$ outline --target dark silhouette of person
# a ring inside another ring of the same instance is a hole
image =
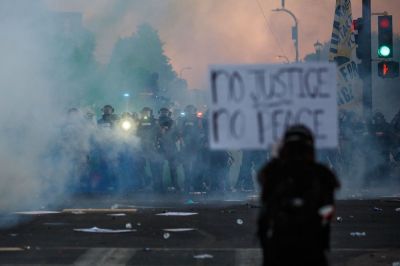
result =
[[[333,173],[325,166],[315,161],[314,139],[310,130],[302,125],[295,125],[288,128],[284,135],[277,157],[268,162],[259,172],[258,177],[262,190],[261,194],[262,208],[260,212],[258,223],[258,234],[263,250],[264,264],[269,266],[282,265],[310,266],[315,265],[321,266],[328,265],[325,252],[329,250],[330,232],[330,221],[334,213],[334,190],[339,187],[339,182]]]

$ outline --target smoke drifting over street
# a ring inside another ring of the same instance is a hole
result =
[[[172,95],[181,96],[180,85],[188,80],[190,88],[207,89],[207,68],[209,64],[222,63],[279,63],[283,55],[292,61],[294,54],[290,31],[292,23],[287,17],[269,11],[280,6],[280,1],[248,1],[221,0],[217,1],[174,0],[168,1],[118,1],[99,0],[94,3],[90,1],[40,1],[2,0],[0,4],[0,31],[2,38],[0,46],[0,213],[45,208],[50,204],[55,206],[71,196],[70,187],[79,182],[77,172],[81,172],[80,165],[84,164],[93,142],[111,143],[116,139],[108,133],[99,134],[96,128],[85,116],[99,111],[101,106],[109,103],[119,105],[116,110],[121,112],[121,94],[128,86],[117,76],[106,76],[116,43],[133,43],[142,24],[147,25],[148,32],[160,35],[160,48],[165,44],[166,57],[164,57],[165,75],[160,75],[160,82],[169,78]],[[301,32],[299,32],[301,57],[313,51],[313,44],[317,39],[329,41],[333,15],[334,1],[288,1],[286,5],[299,15]],[[357,160],[345,170],[338,171],[343,184],[343,197],[362,195],[375,196],[374,192],[363,189],[365,182],[363,178],[371,169],[372,163],[381,160],[380,155],[371,154],[370,161]],[[118,141],[109,145],[114,147],[108,151],[109,162],[117,161],[120,153],[127,149],[136,150],[139,142],[137,138],[128,139],[118,136]],[[389,122],[397,111],[394,107],[398,101],[392,96],[388,101],[379,99],[373,100],[384,108]],[[394,193],[398,183],[392,176],[377,182],[383,189],[378,191],[380,195]],[[226,170],[232,178],[229,186],[233,186],[239,171],[242,155],[235,150],[233,166]],[[68,14],[80,25],[64,25],[61,12],[79,12]],[[322,154],[321,159],[334,167],[339,163],[335,159]],[[77,111],[77,117],[70,117],[67,111],[72,107],[84,107]],[[135,82],[147,83],[140,78],[154,75],[143,70]],[[395,1],[380,1],[384,7],[396,6]],[[363,147],[374,147],[368,139],[359,145]],[[355,140],[359,137],[358,133],[351,132],[348,137]],[[360,1],[355,1],[353,9],[360,10]],[[123,176],[125,169],[112,169]],[[70,38],[69,32],[74,32],[79,38]],[[345,155],[340,163],[347,164]],[[202,160],[198,168],[205,167]],[[268,13],[265,19],[262,12]],[[398,8],[392,11],[400,13]],[[393,173],[398,176],[398,169]]]

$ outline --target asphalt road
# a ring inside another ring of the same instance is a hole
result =
[[[132,200],[127,197],[78,197],[58,208],[47,206],[43,209],[61,211],[59,213],[36,215],[22,214],[0,214],[1,222],[18,220],[18,223],[0,231],[0,265],[168,265],[260,265],[261,254],[255,234],[258,209],[256,200],[245,195],[226,195],[222,201],[203,195],[178,196],[172,195],[151,200],[152,195],[143,195]],[[332,249],[330,255],[332,265],[396,265],[400,260],[400,211],[395,210],[400,207],[400,198],[382,198],[373,200],[346,200],[338,201],[337,215],[339,219],[334,221],[332,231]],[[73,230],[95,227],[105,229],[128,230],[134,231],[117,233],[81,232]],[[187,216],[167,216],[155,215],[167,212],[194,212],[198,214]],[[181,232],[168,232],[163,229],[183,228],[189,230]],[[359,236],[352,236],[351,232],[359,232]],[[121,214],[125,216],[111,216],[111,214]]]

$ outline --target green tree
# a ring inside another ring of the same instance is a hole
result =
[[[129,92],[134,96],[137,104],[142,105],[149,104],[157,107],[167,103],[162,101],[157,104],[157,99],[168,98],[174,98],[174,94],[178,94],[179,86],[176,85],[183,82],[178,78],[170,63],[170,59],[165,55],[164,48],[164,44],[161,40],[157,31],[148,24],[142,24],[137,27],[137,31],[132,36],[118,40],[113,50],[112,55],[107,70],[107,90],[111,90],[114,95],[118,95],[124,92]]]

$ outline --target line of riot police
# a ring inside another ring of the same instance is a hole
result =
[[[341,111],[339,114],[339,149],[335,152],[328,153],[322,160],[326,160],[329,165],[336,170],[343,179],[348,179],[361,178],[362,185],[366,187],[378,184],[382,184],[392,181],[399,182],[397,174],[400,164],[400,110],[390,123],[386,121],[384,115],[380,112],[375,112],[371,118],[366,120],[352,112],[348,111]]]
[[[102,116],[97,122],[93,120],[93,115],[83,115],[77,108],[71,108],[68,113],[66,122],[63,127],[63,147],[75,147],[68,153],[77,154],[81,158],[78,169],[70,173],[78,177],[74,186],[76,190],[84,192],[106,192],[151,191],[162,193],[168,191],[180,192],[203,191],[220,191],[229,189],[228,178],[229,167],[232,162],[232,156],[227,151],[211,151],[208,147],[208,125],[206,117],[192,105],[186,106],[183,112],[179,112],[174,116],[168,108],[161,108],[156,116],[151,108],[145,106],[138,114],[127,112],[117,116],[112,105],[105,105],[102,109]],[[75,145],[82,139],[85,145]],[[183,176],[182,182],[178,176]],[[178,175],[181,171],[183,175]]]

